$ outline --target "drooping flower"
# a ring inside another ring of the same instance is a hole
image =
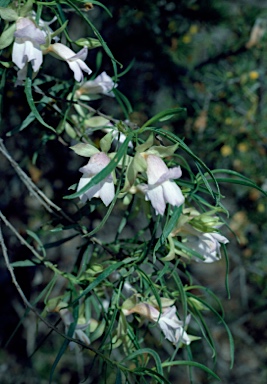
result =
[[[174,253],[188,258],[188,257],[200,262],[210,263],[219,260],[221,256],[220,246],[229,242],[227,238],[218,233],[218,230],[223,224],[218,216],[214,215],[215,210],[208,211],[200,214],[196,209],[191,207],[189,208],[185,208],[178,221],[175,227],[168,238],[172,251],[172,258]],[[177,236],[183,237],[182,243],[189,249],[199,254],[199,257],[195,256],[187,250],[179,248],[175,248],[172,238]],[[170,255],[168,255],[168,260],[170,260]]]
[[[176,307],[172,306],[165,308],[163,308],[163,312],[161,314],[155,307],[148,303],[143,302],[136,305],[130,309],[122,309],[125,316],[133,313],[137,313],[151,321],[158,324],[164,335],[166,339],[170,341],[176,345],[180,342],[189,345],[191,341],[189,337],[183,327],[183,321],[179,320],[176,314]],[[190,315],[188,315],[185,322],[185,326],[189,323],[190,319]]]
[[[54,32],[51,28],[50,25],[54,23],[58,19],[57,16],[54,16],[50,21],[46,21],[39,17],[38,24],[45,33],[46,35],[50,35],[50,41],[51,39],[51,35],[55,33]],[[60,41],[60,38],[57,36],[53,36],[52,39],[56,42]],[[36,12],[34,11],[31,12],[33,20],[34,19],[36,19]]]
[[[100,198],[107,207],[110,204],[114,197],[115,193],[115,189],[112,177],[112,175],[110,174],[100,182],[92,187],[80,196],[83,203],[86,202],[87,199],[90,200],[94,197]],[[104,169],[108,165],[110,161],[109,157],[103,152],[100,152],[93,155],[90,159],[87,165],[78,170],[83,173],[83,175],[79,182],[77,190],[78,191],[86,185],[92,178],[94,176]]]
[[[35,73],[38,71],[43,61],[43,54],[40,46],[46,42],[46,37],[44,31],[37,27],[31,19],[27,18],[19,18],[16,23],[16,30],[14,34],[15,40],[13,45],[12,56],[12,61],[16,64],[19,69],[18,77],[19,81],[17,82],[20,84],[26,76],[27,68],[27,64],[30,62]]]
[[[223,236],[218,233],[203,233],[198,231],[193,228],[190,229],[191,234],[186,235],[187,240],[186,242],[186,246],[194,251],[198,252],[204,258],[203,260],[197,257],[193,257],[195,261],[209,263],[220,260],[221,258],[220,243],[226,244],[229,242],[227,238]]]
[[[166,203],[169,203],[173,206],[181,206],[184,202],[184,197],[181,190],[173,180],[181,177],[182,172],[180,167],[168,168],[162,159],[158,156],[144,153],[143,156],[145,158],[147,165],[147,170],[148,184],[143,184],[137,187],[145,193],[146,199],[151,201],[151,203],[157,214],[163,215],[166,207]]]
[[[102,94],[113,97],[115,96],[113,92],[112,93],[112,89],[117,87],[117,84],[115,84],[110,76],[108,76],[106,72],[103,72],[93,80],[90,80],[84,83],[76,92],[77,97],[79,97],[84,94],[89,95],[98,94]]]
[[[70,48],[65,45],[61,43],[55,43],[49,45],[45,53],[49,53],[53,56],[59,59],[67,62],[70,68],[74,73],[74,77],[76,81],[81,82],[83,79],[83,71],[89,74],[93,71],[86,65],[84,61],[86,58],[89,50],[85,47],[77,53],[73,52]]]

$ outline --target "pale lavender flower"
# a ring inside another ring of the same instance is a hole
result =
[[[111,173],[99,183],[90,188],[84,193],[80,197],[81,201],[85,203],[87,199],[90,200],[94,197],[100,198],[107,207],[113,199],[115,195],[115,189]],[[77,191],[84,187],[92,178],[94,176],[104,169],[108,165],[110,161],[109,157],[103,152],[100,152],[93,155],[90,159],[87,165],[78,170],[84,174],[80,180],[78,186]]]
[[[92,94],[102,94],[113,97],[115,96],[113,92],[112,93],[112,89],[117,87],[117,84],[115,84],[110,76],[108,76],[106,72],[103,72],[93,80],[90,80],[84,83],[76,92],[77,96],[79,97],[83,94],[89,95]]]
[[[43,54],[40,46],[46,42],[46,38],[45,34],[42,30],[38,28],[32,20],[28,18],[19,18],[16,23],[16,30],[14,34],[15,40],[13,45],[12,56],[12,60],[17,66],[21,72],[18,76],[21,81],[26,78],[27,63],[31,63],[34,72],[38,72],[39,69],[43,61]]]
[[[183,321],[179,320],[176,314],[176,307],[174,306],[168,307],[164,309],[162,313],[152,305],[148,303],[140,303],[129,309],[123,309],[123,312],[126,316],[133,313],[137,313],[153,322],[157,323],[164,335],[166,339],[167,339],[176,345],[180,342],[189,345],[191,341],[189,337],[183,327]],[[190,319],[190,315],[188,315],[185,322],[185,326],[189,323]]]
[[[83,79],[83,71],[89,74],[93,72],[84,62],[86,58],[89,50],[85,47],[77,53],[73,52],[70,48],[65,45],[61,43],[53,43],[47,48],[46,53],[50,53],[53,56],[59,59],[67,62],[70,68],[74,73],[74,77],[76,81],[81,82]]]
[[[181,206],[184,202],[184,197],[181,190],[173,180],[181,177],[182,172],[180,167],[168,168],[164,162],[161,158],[155,155],[149,154],[145,154],[144,157],[147,163],[147,170],[148,184],[143,184],[137,187],[144,192],[146,196],[146,200],[150,200],[152,205],[155,210],[157,214],[163,215],[166,207],[166,202],[174,206]]]
[[[198,252],[204,258],[203,260],[194,256],[194,260],[199,262],[210,263],[216,261],[218,261],[221,257],[220,247],[220,243],[226,244],[229,242],[227,238],[223,236],[218,233],[204,233],[196,230],[192,227],[189,233],[185,235],[187,239],[186,246],[194,251]]]
[[[166,338],[174,344],[179,344],[177,343],[182,342],[184,344],[189,345],[191,341],[189,337],[183,327],[183,321],[179,320],[176,314],[176,310],[175,305],[164,310],[162,314],[159,319],[158,324]],[[188,315],[185,322],[186,326],[189,323],[190,319],[190,315]],[[155,312],[154,316],[159,316]]]

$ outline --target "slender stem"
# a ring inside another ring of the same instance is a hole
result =
[[[42,256],[23,238],[15,228],[3,214],[0,210],[0,217],[8,228],[12,231],[22,244],[26,246],[34,255],[34,256],[38,258],[38,260],[43,261],[44,259],[44,257]]]

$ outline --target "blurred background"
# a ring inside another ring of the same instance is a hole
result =
[[[87,15],[100,31],[115,57],[123,66],[119,73],[129,67],[129,71],[119,79],[118,89],[128,97],[132,107],[129,119],[139,125],[161,110],[174,107],[184,107],[188,111],[163,127],[174,132],[211,168],[230,169],[242,173],[267,192],[267,85],[266,81],[267,55],[267,0],[210,0],[150,1],[146,0],[124,1],[109,0],[106,5],[112,13],[112,19],[97,5]],[[225,261],[210,265],[196,265],[192,271],[201,284],[209,287],[223,300],[225,319],[231,330],[235,341],[236,355],[234,368],[229,370],[229,343],[223,327],[211,320],[211,331],[217,343],[218,356],[215,371],[224,383],[238,384],[242,383],[263,384],[267,383],[267,290],[266,279],[267,271],[266,198],[257,190],[232,184],[221,184],[223,203],[230,212],[230,218],[227,222],[234,233],[225,227],[223,234],[229,238],[230,278],[231,300],[227,298],[225,286]],[[57,141],[45,130],[35,123],[13,136],[5,136],[8,131],[20,125],[29,112],[22,87],[14,88],[14,76],[7,79],[1,133],[9,152],[45,193],[59,205],[65,207],[62,198],[68,192],[65,187],[77,182],[77,170],[84,161],[69,153],[68,147]],[[11,341],[4,347],[23,315],[24,309],[1,259],[0,286],[1,290],[0,337],[0,378],[2,383],[48,383],[47,373],[55,357],[51,351],[58,346],[54,341],[46,342],[33,358],[29,358],[26,351],[31,351],[31,314],[27,317]],[[1,184],[1,209],[21,234],[25,234],[25,225],[37,228],[45,213],[31,198],[8,163],[0,154]],[[78,383],[77,361],[67,354],[60,366],[54,383]],[[45,279],[31,268],[17,269],[18,278],[28,298],[32,297],[32,289]],[[13,261],[27,258],[27,250],[5,229],[6,241]],[[83,26],[78,16],[69,13],[71,35],[73,39],[93,33]],[[101,109],[123,119],[123,113],[114,100],[107,98],[101,102]],[[204,364],[209,356],[203,343],[194,343],[194,357]],[[61,263],[71,264],[71,250],[67,242],[55,257]],[[100,48],[89,52],[87,62],[94,72],[97,67],[95,63]],[[110,59],[103,55],[101,68],[112,77],[113,73]],[[213,383],[204,373],[196,371],[196,383]],[[48,61],[45,65],[45,74],[55,74],[55,69]],[[187,383],[184,369],[180,376],[172,378],[174,384],[183,377],[183,383]],[[38,150],[38,159],[33,166],[32,157]],[[65,72],[55,75],[70,76],[67,66]]]

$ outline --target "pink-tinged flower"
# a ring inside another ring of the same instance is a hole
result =
[[[89,74],[93,71],[86,65],[84,61],[86,58],[89,50],[85,47],[75,54],[72,50],[65,45],[60,43],[53,43],[47,48],[46,53],[50,53],[53,56],[59,59],[67,62],[70,68],[74,73],[74,77],[76,81],[81,82],[83,79],[83,71]]]
[[[90,188],[84,193],[80,197],[83,203],[87,200],[91,200],[93,197],[100,198],[107,207],[113,199],[115,195],[115,189],[111,173],[99,183]],[[90,159],[87,165],[78,170],[84,174],[80,180],[78,186],[77,191],[84,187],[92,178],[94,176],[104,169],[108,165],[110,161],[109,157],[103,152],[100,152],[93,155]]]
[[[180,178],[182,174],[181,167],[168,168],[164,162],[161,158],[155,155],[149,154],[145,154],[144,157],[147,163],[147,169],[148,185],[142,185],[138,187],[144,192],[146,196],[146,200],[150,200],[152,205],[155,210],[157,214],[163,215],[166,207],[166,203],[169,203],[173,206],[181,206],[185,200],[180,188],[171,180],[175,179]]]
[[[204,258],[203,260],[194,256],[194,260],[199,262],[210,263],[216,261],[218,261],[221,257],[220,247],[220,243],[226,244],[229,242],[227,238],[217,233],[203,233],[196,230],[193,228],[190,230],[191,234],[186,235],[187,241],[186,246],[194,251],[198,252]]]
[[[19,18],[16,23],[16,30],[14,34],[15,40],[13,45],[12,56],[12,60],[17,66],[21,70],[26,72],[27,63],[31,62],[32,67],[34,72],[38,71],[43,61],[43,54],[40,45],[45,44],[46,40],[45,34],[42,30],[38,28],[32,20],[27,18]]]
[[[112,93],[112,89],[117,87],[117,84],[115,84],[110,76],[108,76],[106,72],[103,72],[93,80],[90,80],[86,82],[78,89],[76,93],[79,98],[82,94],[90,95],[91,94],[102,94],[113,97],[115,96],[113,92]]]
[[[128,310],[123,308],[123,312],[126,316],[133,313],[137,313],[151,321],[157,323],[164,335],[166,339],[167,339],[176,345],[180,342],[189,345],[191,341],[189,337],[183,327],[183,321],[179,320],[176,314],[176,307],[174,306],[168,307],[164,309],[162,313],[161,313],[154,307],[150,304],[146,303],[140,303]],[[190,315],[188,315],[185,322],[186,326],[190,320]]]

